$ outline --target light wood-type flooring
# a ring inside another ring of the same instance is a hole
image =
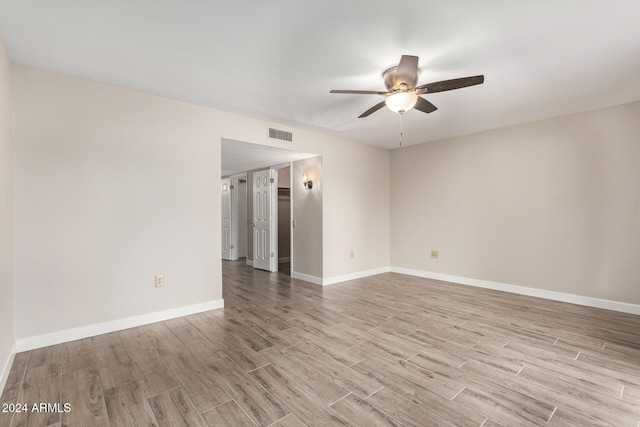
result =
[[[1,426],[305,426],[600,426],[640,426],[640,317],[625,314],[389,273],[322,288],[284,275],[254,270],[239,262],[223,262],[225,308],[18,354],[0,401],[4,403],[70,403],[71,412],[0,414]]]

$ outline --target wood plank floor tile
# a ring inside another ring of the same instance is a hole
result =
[[[533,396],[521,392],[514,388],[509,380],[498,382],[491,381],[492,376],[503,372],[489,365],[485,365],[485,375],[467,375],[466,370],[452,368],[448,365],[434,361],[419,355],[409,361],[409,363],[415,363],[442,379],[449,378],[465,384],[465,391],[484,403],[490,402],[494,403],[496,409],[507,408],[518,408],[518,411],[542,418],[550,416],[555,406],[549,403],[545,397]],[[487,412],[478,412],[488,417]],[[471,409],[476,409],[481,406],[475,405]],[[504,375],[509,379],[515,376]],[[477,397],[483,395],[482,399]],[[500,422],[500,418],[495,420]],[[456,397],[460,396],[459,392]]]
[[[156,395],[178,387],[179,384],[174,374],[169,368],[167,364],[155,347],[150,343],[126,349],[132,364],[135,375],[143,389],[147,398]]]
[[[289,353],[298,358],[305,361],[308,365],[312,366],[335,383],[357,395],[362,398],[365,398],[374,392],[379,388],[378,384],[372,380],[354,370],[347,367],[322,351],[316,347],[302,343],[283,350],[285,353]]]
[[[314,395],[272,365],[268,365],[264,367],[251,372],[250,375],[279,400],[285,404],[301,421],[311,426],[348,426],[351,424],[340,416]]]
[[[6,412],[0,411],[0,426],[7,426],[7,427],[11,426],[12,421],[14,414],[14,412],[8,409]],[[14,404],[17,402],[13,401],[2,400],[0,403]]]
[[[18,396],[25,373],[30,355],[30,353],[25,352],[16,354],[3,391],[0,396],[0,402],[3,403],[15,402]]]
[[[621,390],[622,399],[632,404],[640,406],[640,388],[629,386],[624,386],[624,390]]]
[[[225,345],[220,343],[216,343],[215,337],[212,339],[202,334],[200,330],[190,322],[186,322],[188,323],[174,329],[175,333],[183,344],[188,348],[191,353],[198,357],[201,361],[205,361],[211,358],[218,359],[227,356],[224,352]]]
[[[622,386],[616,379],[608,378],[603,375],[596,375],[591,372],[582,370],[579,366],[572,364],[549,363],[549,361],[531,360],[518,376],[520,376],[560,390],[568,384],[611,397],[618,397]]]
[[[103,389],[105,391],[114,387],[122,385],[135,379],[135,374],[130,360],[119,338],[116,340],[111,340],[98,344],[93,345],[96,357],[96,364],[100,374]]]
[[[384,388],[367,398],[367,401],[397,420],[404,425],[409,426],[421,427],[440,426],[452,427],[456,425],[427,411],[397,394],[385,388]]]
[[[218,405],[226,402],[231,399],[225,391],[213,380],[206,367],[193,356],[189,351],[184,351],[179,353],[166,356],[164,358],[184,390],[200,413]]]
[[[61,414],[57,412],[37,411],[33,411],[33,405],[39,405],[41,403],[61,404],[61,370],[60,361],[53,363],[41,364],[35,367],[27,369],[18,394],[17,402],[28,405],[28,410],[24,412],[15,413],[12,422],[11,426],[49,426],[61,422]]]
[[[332,404],[331,407],[341,414],[345,418],[357,426],[367,426],[378,427],[391,426],[398,427],[402,426],[399,421],[395,420],[370,403],[352,394],[351,394]]]
[[[481,361],[488,365],[493,366],[497,369],[502,370],[506,372],[515,374],[522,369],[523,365],[522,361],[514,358],[504,357],[500,354],[495,352],[492,354],[487,351],[482,350],[488,347],[486,339],[475,344],[471,347],[443,339],[421,331],[418,331],[411,336],[418,338],[431,346],[428,350],[421,351],[420,354],[426,357],[438,359],[448,364],[457,363],[463,360],[458,366],[470,359]],[[453,358],[448,358],[446,354],[452,354]],[[445,354],[441,354],[443,350]],[[495,341],[491,338],[490,341]]]
[[[299,418],[292,414],[290,414],[285,417],[272,424],[272,426],[270,427],[307,427]]]
[[[565,427],[572,426],[587,426],[610,427],[619,427],[623,425],[619,424],[615,424],[609,421],[596,419],[591,417],[586,414],[573,410],[560,407],[554,413],[548,424],[550,426],[561,426]],[[637,427],[637,425],[630,424],[629,427]]]
[[[92,344],[96,345],[97,344],[103,344],[112,341],[116,340],[120,340],[120,337],[118,332],[112,332],[91,337]]]
[[[244,369],[248,371],[263,366],[268,363],[260,354],[250,347],[240,338],[231,333],[227,332],[212,320],[213,316],[205,312],[198,316],[194,316],[190,317],[190,321],[200,334],[200,336],[206,339],[209,343],[201,342],[190,342],[189,345],[193,347],[193,352],[204,359],[208,359],[212,357],[219,358],[226,355],[236,362]]]
[[[506,427],[494,421],[487,418],[481,426],[482,427]]]
[[[397,358],[405,360],[420,351],[423,347],[424,343],[410,335],[403,335],[394,333],[381,327],[377,327],[369,331],[363,338],[364,342],[383,350]]]
[[[161,355],[164,356],[177,353],[188,349],[185,346],[168,326],[162,322],[159,322],[143,326],[143,330]]]
[[[55,345],[37,349],[30,352],[29,357],[27,368],[32,368],[59,363],[62,361],[63,348],[63,344],[58,344],[60,345]]]
[[[361,357],[350,352],[349,349],[361,341],[358,339],[354,339],[354,337],[343,332],[343,325],[337,325],[329,330],[305,326],[301,326],[289,329],[285,333],[296,338],[296,342],[305,342],[308,346],[312,346],[318,350],[326,353],[338,361],[348,366],[362,359]]]
[[[622,388],[617,397],[612,397],[605,393],[599,392],[591,388],[581,387],[580,383],[569,383],[552,375],[530,368],[525,368],[518,377],[535,383],[544,385],[548,389],[558,393],[557,400],[557,406],[567,409],[567,412],[572,409],[604,422],[608,421],[622,424],[628,422],[629,416],[640,419],[640,406],[628,403],[619,397],[624,395]]]
[[[206,423],[182,389],[178,387],[155,396],[148,399],[152,411],[159,426],[162,427],[195,427],[199,426],[206,427]]]
[[[209,427],[255,427],[254,423],[242,409],[237,405],[235,401],[231,400],[202,413],[202,416]]]
[[[450,400],[465,387],[462,382],[454,382],[448,383],[434,379],[427,371],[403,361],[392,362],[365,360],[353,366],[353,369],[371,378],[375,378],[381,386],[408,400],[435,415],[461,426],[477,426],[481,424],[485,417],[471,411],[467,411],[457,402]]]
[[[274,366],[298,382],[300,386],[313,395],[327,404],[331,403],[348,394],[350,391],[339,384],[333,382],[331,378],[318,371],[318,369],[307,364],[303,359],[296,357],[290,353],[275,347],[271,349],[262,352],[265,358]]]
[[[118,336],[120,339],[125,349],[144,345],[151,345],[151,342],[142,327],[136,327],[117,332]]]
[[[73,412],[61,414],[0,414],[0,425],[145,425],[270,425],[279,427],[329,425],[456,425],[485,427],[535,425],[640,427],[640,316],[387,272],[323,288],[291,277],[285,272],[273,273],[252,269],[243,262],[222,262],[224,308],[17,354],[2,395],[2,403],[17,402],[24,398],[50,404],[70,402]]]
[[[580,363],[584,363],[589,365],[589,370],[597,372],[608,377],[615,378],[624,385],[640,388],[640,363],[637,363],[639,359],[633,362],[618,359],[618,360],[606,356],[587,352],[579,354],[575,359]]]
[[[98,370],[93,367],[88,367],[74,370],[63,375],[62,380],[62,403],[72,403],[71,410],[62,414],[62,426],[94,426],[99,427],[103,426],[107,427],[110,426]]]
[[[489,415],[499,423],[504,425],[531,426],[539,426],[547,423],[556,408],[539,408],[539,411],[530,410],[523,410],[524,408],[516,408],[512,406],[505,405],[500,401],[491,396],[481,392],[465,388],[454,399],[454,400],[471,409],[488,417]]]
[[[290,413],[288,409],[255,381],[252,377],[247,374],[234,362],[228,358],[209,361],[206,365],[210,368],[211,376],[221,387],[256,424],[262,426],[267,426],[280,419]]]
[[[282,332],[282,330],[268,324],[268,320],[263,321],[260,319],[252,316],[248,318],[234,319],[241,324],[243,328],[247,328],[254,331],[254,332],[274,345],[282,348],[287,347],[293,344],[296,340],[291,340],[291,338]]]
[[[106,407],[111,427],[144,426],[156,426],[158,425],[153,414],[142,389],[137,381],[134,381],[111,388],[104,392]]]
[[[411,353],[401,351],[395,351],[390,347],[386,345],[382,346],[377,345],[374,343],[368,341],[366,342],[362,342],[349,349],[353,359],[358,362],[364,359],[383,359],[392,362],[400,360],[406,360],[416,354],[415,352]]]
[[[62,344],[62,371],[64,375],[78,369],[91,368],[97,368],[97,361],[91,337],[86,339],[78,340]]]
[[[248,328],[244,328],[240,322],[233,318],[229,318],[224,322],[219,323],[218,325],[224,332],[237,338],[245,346],[255,352],[259,352],[259,351],[273,346],[274,344],[269,341],[252,330]]]

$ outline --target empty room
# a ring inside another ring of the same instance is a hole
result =
[[[585,1],[432,0],[335,2],[194,0],[80,1],[0,0],[0,426],[640,426],[640,26],[637,0]]]

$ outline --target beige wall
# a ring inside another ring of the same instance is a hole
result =
[[[389,180],[389,151],[304,130],[294,129],[294,143],[268,141],[267,128],[271,123],[63,75],[16,65],[13,69],[15,173],[15,322],[17,339],[174,308],[221,298],[220,207],[220,140],[224,138],[322,154],[323,221],[322,226],[320,268],[312,264],[308,274],[323,277],[388,266],[389,212],[388,184],[362,190],[363,184]],[[355,262],[347,256],[360,236],[366,234],[383,248],[362,245]],[[153,288],[153,275],[165,273],[166,287],[160,290]],[[358,213],[370,213],[364,220]]]
[[[640,246],[640,103],[626,105],[394,150],[391,155],[391,262],[393,266],[498,282],[590,297],[639,304]],[[440,250],[440,259],[430,259],[431,249]]]
[[[11,130],[10,76],[11,65],[9,61],[2,36],[0,35],[0,384],[0,390],[2,390],[4,374],[8,374],[8,370],[4,371],[6,364],[10,358],[9,354],[14,341],[14,320],[13,295],[14,291],[13,278],[13,176]]]
[[[220,137],[217,131],[217,115],[212,110],[114,87],[15,65],[13,69],[15,166],[15,312],[16,338],[22,338],[215,300],[222,298],[220,283]],[[154,288],[154,274],[165,274],[165,288]]]
[[[278,169],[278,188],[290,188],[291,185],[290,180],[290,175],[291,171],[290,167],[285,167],[287,168]]]
[[[363,150],[359,144],[351,143],[339,144],[334,150],[323,151],[323,236],[325,241],[341,243],[337,245],[324,245],[324,277],[329,278],[361,271],[371,270],[390,265],[389,221],[390,171],[388,150]],[[350,251],[354,251],[354,258],[350,258]]]
[[[323,161],[322,156],[297,161],[292,163],[291,174],[293,178],[291,185],[291,202],[293,206],[293,216],[292,220],[296,221],[296,226],[293,230],[293,247],[292,274],[299,273],[318,278],[323,277],[323,187]],[[313,181],[313,186],[311,190],[305,189],[302,178],[306,174],[307,178]]]

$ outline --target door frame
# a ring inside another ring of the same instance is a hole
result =
[[[248,221],[247,202],[248,194],[246,188],[248,187],[247,178],[247,173],[236,174],[231,176],[234,193],[234,199],[232,209],[234,210],[233,221],[233,228],[234,236],[233,240],[234,248],[234,261],[242,257],[246,257],[248,241],[247,234],[249,230]],[[240,242],[241,233],[240,232],[241,228],[245,229],[244,238],[244,242]],[[244,199],[240,191],[241,183],[245,185]],[[244,209],[245,215],[241,218],[241,205],[244,204]],[[242,244],[243,245],[245,254],[241,255],[239,250]]]
[[[229,177],[221,179],[221,251],[223,260],[233,260],[234,236],[233,224],[234,212],[233,213],[234,197],[232,181]]]

